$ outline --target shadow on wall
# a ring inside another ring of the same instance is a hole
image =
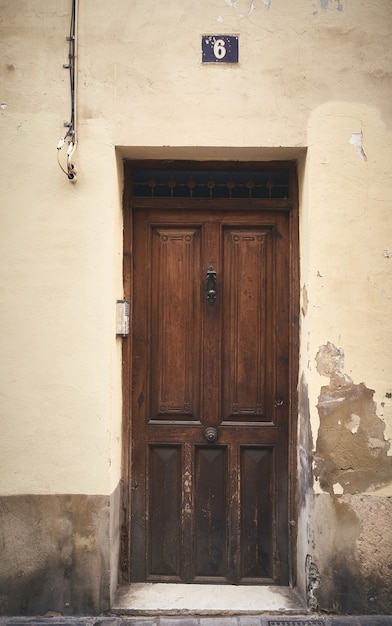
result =
[[[0,544],[3,548],[0,563],[0,615],[43,615],[51,612],[63,615],[95,615],[109,608],[110,567],[109,560],[109,496],[60,495],[30,495],[26,496],[8,496],[0,498]]]
[[[392,614],[392,536],[391,532],[392,506],[392,498],[376,498],[360,495],[331,496],[327,494],[317,494],[314,499],[312,508],[310,542],[315,562],[313,576],[308,576],[308,582],[317,581],[309,596],[309,608],[339,614]],[[310,604],[313,597],[314,603]]]
[[[41,567],[30,571],[21,571],[17,576],[0,579],[0,615],[20,615],[24,616],[56,614],[64,615],[81,614],[97,615],[97,599],[92,591],[86,591],[85,581],[76,579],[69,570],[54,560],[47,559]]]

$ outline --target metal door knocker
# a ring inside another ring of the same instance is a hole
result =
[[[216,272],[211,265],[206,274],[206,283],[207,299],[210,304],[213,304],[216,299],[217,292],[216,291]]]
[[[218,437],[218,432],[215,428],[211,427],[209,427],[204,430],[203,437],[210,443],[217,441]]]

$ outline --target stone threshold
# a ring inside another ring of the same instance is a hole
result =
[[[291,587],[267,586],[250,586],[187,584],[159,583],[134,583],[119,588],[110,612],[119,615],[191,615],[210,616],[251,615],[263,613],[282,615],[304,615],[308,614],[307,608],[298,594]]]

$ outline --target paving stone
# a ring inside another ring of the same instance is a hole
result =
[[[138,616],[120,617],[108,616],[79,618],[71,617],[50,617],[30,616],[0,617],[0,626],[392,626],[392,616],[309,616],[285,616],[260,614],[262,615],[220,616],[154,616],[146,617]]]
[[[310,617],[304,618],[300,617],[296,618],[270,618],[268,621],[268,626],[325,626],[324,619]]]
[[[326,626],[359,626],[359,622],[358,621],[357,616],[329,616],[327,617],[326,618]]]
[[[120,620],[119,626],[157,626],[159,622],[159,618],[148,617],[142,618],[144,617],[131,617]]]
[[[83,618],[61,617],[45,617],[35,616],[33,617],[28,616],[24,617],[4,618],[6,626],[92,626],[92,617]]]
[[[362,615],[358,620],[359,626],[392,626],[392,615]]]
[[[239,617],[239,626],[263,626],[261,620],[260,616],[252,616],[244,615]]]
[[[200,626],[239,626],[239,618],[235,617],[225,616],[219,616],[215,617],[200,617]]]
[[[198,618],[194,617],[189,617],[183,616],[185,617],[171,617],[173,618],[165,617],[160,617],[157,623],[160,626],[199,626],[199,622]]]
[[[95,618],[89,617],[82,618],[78,617],[64,617],[55,615],[57,616],[30,616],[0,617],[0,626],[93,626]]]

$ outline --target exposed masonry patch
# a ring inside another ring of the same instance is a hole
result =
[[[366,387],[364,383],[356,384],[343,372],[344,362],[344,351],[330,343],[321,347],[316,357],[318,373],[330,378],[329,385],[322,387],[318,403],[320,423],[314,460],[315,466],[315,477],[319,479],[321,488],[328,493],[361,493],[383,486],[392,480],[392,457],[387,455],[391,444],[384,438],[385,424],[376,414],[376,405],[373,399],[374,391]]]

